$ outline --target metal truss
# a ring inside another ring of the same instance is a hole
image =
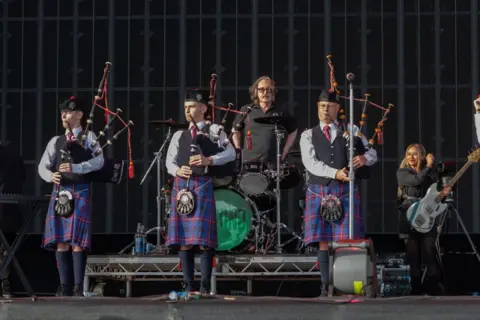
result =
[[[229,280],[247,280],[247,294],[251,294],[253,280],[291,280],[311,280],[313,276],[319,278],[320,274],[316,267],[316,256],[296,255],[271,255],[267,256],[243,255],[218,255],[216,259],[212,276],[212,292],[216,292],[216,281]],[[111,279],[126,282],[126,296],[131,297],[132,282],[137,281],[183,281],[178,257],[168,256],[149,256],[107,255],[105,256],[89,256],[87,261],[84,284],[84,291],[90,291],[90,279]],[[195,258],[195,275],[199,276],[200,258]]]

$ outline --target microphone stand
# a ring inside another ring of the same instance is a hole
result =
[[[168,143],[172,136],[171,128],[169,125],[167,135],[164,142],[160,148],[158,152],[154,153],[155,157],[150,166],[146,172],[140,183],[141,186],[152,169],[155,164],[157,164],[157,224],[158,226],[156,230],[157,232],[157,243],[156,247],[157,251],[161,251],[161,233],[165,228],[161,225],[163,225],[163,217],[161,207],[162,198],[161,193],[161,189],[163,185],[161,174],[161,159],[163,156],[163,152],[165,147]]]
[[[349,83],[349,120],[350,124],[349,135],[349,239],[353,241],[354,219],[354,177],[355,177],[353,161],[354,153],[354,136],[353,132],[354,116],[354,108],[353,85],[354,75],[350,72],[346,77]]]
[[[283,252],[282,248],[281,239],[281,230],[282,226],[281,217],[281,212],[280,207],[281,201],[280,178],[280,169],[281,151],[280,153],[281,140],[284,136],[282,132],[278,129],[278,123],[275,123],[274,127],[274,131],[276,136],[276,147],[277,151],[276,158],[276,186],[275,190],[276,202],[276,209],[277,241],[277,253],[281,254]]]

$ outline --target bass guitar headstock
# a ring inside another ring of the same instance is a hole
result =
[[[473,163],[480,162],[480,145],[478,145],[473,148],[469,150],[468,161]]]

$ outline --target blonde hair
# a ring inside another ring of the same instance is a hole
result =
[[[273,97],[274,95],[273,100],[275,100],[275,96],[277,92],[276,85],[274,80],[268,76],[262,76],[258,78],[257,78],[254,83],[250,86],[249,91],[250,96],[251,100],[254,104],[258,104],[259,102],[257,91],[258,85],[261,81],[267,80],[271,83],[274,88]]]
[[[415,144],[411,144],[406,148],[405,152],[405,156],[400,165],[400,168],[410,168],[410,166],[408,163],[407,157],[409,149],[410,149],[414,147],[416,148],[419,154],[420,161],[419,163],[415,169],[419,170],[423,168],[423,167],[426,163],[426,150],[424,146],[423,145],[418,143],[413,143]]]

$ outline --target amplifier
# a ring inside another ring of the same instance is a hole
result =
[[[384,254],[377,257],[377,263],[376,267],[377,273],[377,278],[379,285],[379,295],[383,297],[402,296],[410,294],[411,290],[409,265],[405,265],[405,255],[402,253],[391,253],[389,254]]]

